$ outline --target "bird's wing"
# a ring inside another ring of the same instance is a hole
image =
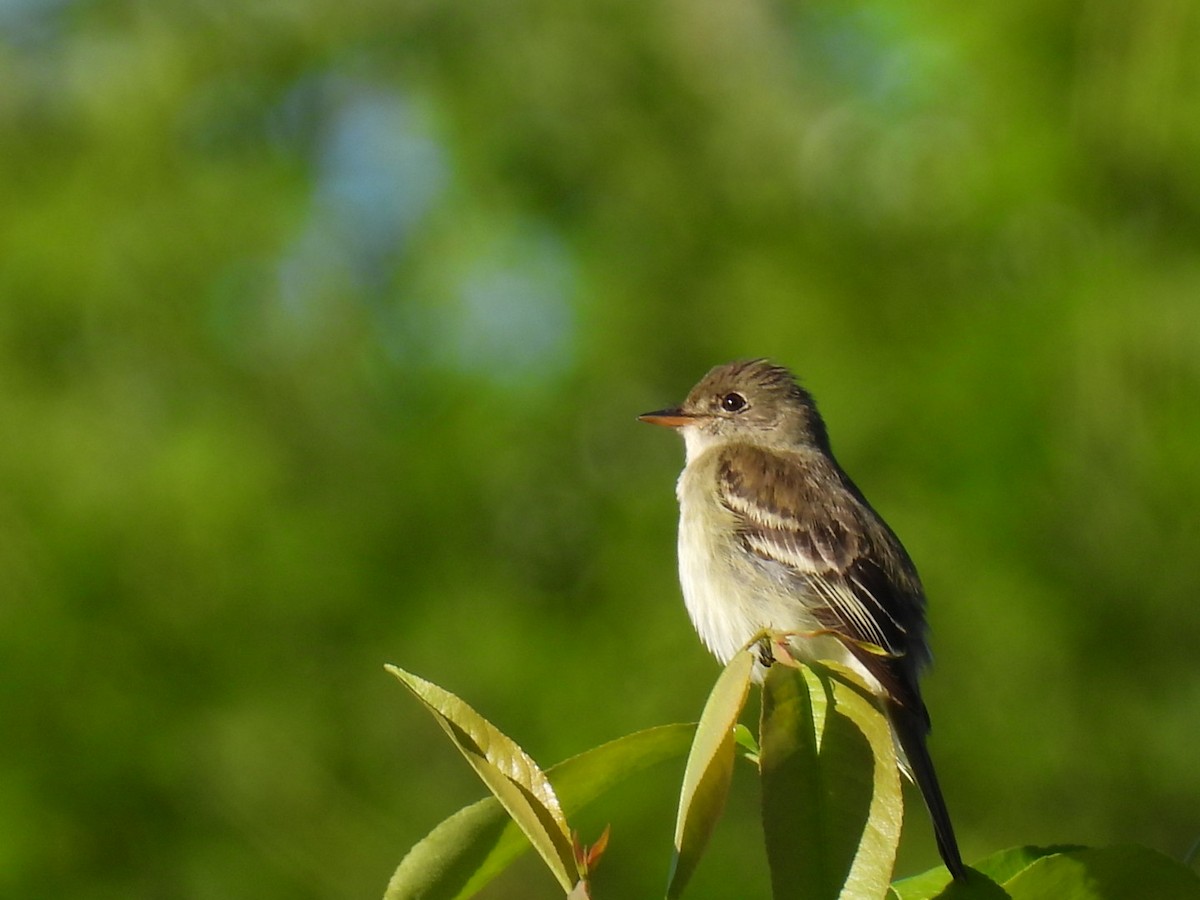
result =
[[[881,684],[887,696],[884,706],[907,760],[906,769],[920,787],[933,821],[939,851],[956,879],[965,877],[965,869],[925,742],[930,720],[918,690],[917,674],[927,658],[923,630],[924,594],[912,563],[897,539],[835,463],[823,454],[780,453],[742,445],[725,450],[718,462],[718,489],[721,502],[736,518],[743,546],[796,592],[797,602],[805,604],[823,626],[847,639],[844,645]],[[889,655],[879,655],[864,647],[867,642],[883,649]]]
[[[746,549],[775,571],[823,626],[847,639],[851,650],[901,703],[915,700],[915,674],[922,660],[897,661],[915,647],[924,653],[921,617],[923,602],[919,581],[894,537],[832,462],[822,455],[778,452],[740,444],[724,451],[718,465],[718,489],[721,502],[737,519],[739,535]],[[887,655],[874,654],[865,645],[875,645]]]

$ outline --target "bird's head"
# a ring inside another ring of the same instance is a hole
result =
[[[828,440],[824,424],[809,393],[799,386],[789,370],[763,358],[720,365],[709,371],[691,391],[680,406],[639,415],[641,421],[678,429],[686,441],[688,461],[694,459],[711,446],[729,443],[744,443],[780,449],[810,448],[828,452]]]

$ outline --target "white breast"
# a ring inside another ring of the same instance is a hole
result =
[[[795,582],[770,575],[761,560],[753,558],[737,537],[737,517],[720,503],[717,494],[717,453],[688,443],[689,460],[677,483],[676,493],[680,504],[678,543],[679,576],[687,611],[702,641],[723,664],[763,631],[790,634],[789,651],[798,658],[808,660],[834,660],[858,671],[873,689],[882,690],[875,679],[836,637],[815,634],[822,628],[809,611],[813,600],[798,593]],[[756,666],[756,678],[763,674]]]
[[[756,612],[755,592],[740,582],[737,554],[740,550],[733,543],[733,523],[731,513],[720,506],[715,493],[715,473],[709,459],[692,460],[680,476],[677,487],[680,510],[678,545],[679,574],[686,607],[696,630],[704,643],[723,664],[767,625]]]

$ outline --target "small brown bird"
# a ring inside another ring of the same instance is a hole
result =
[[[903,755],[902,766],[921,791],[930,814],[942,860],[956,879],[967,874],[925,741],[931,724],[919,691],[919,677],[930,658],[926,640],[925,595],[915,567],[899,540],[834,459],[824,423],[811,396],[787,369],[759,359],[714,367],[693,389],[681,406],[640,415],[642,421],[678,429],[685,440],[686,464],[676,486],[681,511],[678,544],[680,577],[687,610],[703,642],[723,664],[763,631],[789,635],[788,650],[799,660],[834,660],[858,672],[881,701]]]

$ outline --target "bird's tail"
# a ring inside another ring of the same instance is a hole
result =
[[[907,760],[907,772],[920,790],[930,815],[939,852],[947,868],[955,879],[966,879],[967,871],[962,861],[951,821],[926,744],[927,722],[899,704],[889,703],[889,715],[897,740]]]

